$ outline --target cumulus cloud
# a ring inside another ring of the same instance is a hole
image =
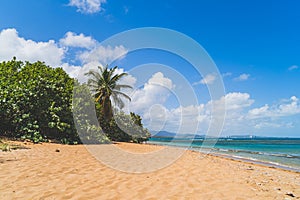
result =
[[[166,88],[170,90],[174,87],[175,87],[170,79],[165,77],[163,73],[159,72],[156,73],[149,79],[148,84],[157,85],[159,85]]]
[[[211,107],[213,107],[213,106],[217,108],[221,106],[222,107],[224,107],[225,105],[226,111],[235,110],[239,110],[248,107],[252,105],[254,101],[253,99],[250,99],[250,95],[248,93],[232,92],[231,92],[220,98],[219,100],[209,101],[207,105]]]
[[[67,5],[72,6],[73,6],[77,8],[77,12],[79,12],[85,14],[91,14],[99,12],[103,10],[105,10],[101,7],[105,2],[106,4],[106,0],[70,0],[69,4]]]
[[[84,74],[91,69],[95,69],[99,66],[104,66],[121,57],[125,55],[128,51],[123,45],[113,47],[109,46],[105,47],[100,45],[96,40],[89,36],[85,36],[83,33],[78,34],[71,32],[67,32],[64,37],[57,42],[50,40],[47,42],[34,41],[19,36],[17,30],[12,28],[13,29],[5,29],[0,32],[0,61],[7,61],[15,57],[19,60],[32,62],[41,61],[53,67],[62,67],[71,77],[76,78],[81,82],[85,82],[87,79]],[[65,55],[73,48],[83,48],[79,51],[75,50],[75,58],[76,64],[72,64],[65,60],[64,61]],[[124,78],[129,83],[133,83],[134,79],[130,76]]]
[[[110,47],[112,46],[98,46],[93,49],[89,51],[85,51],[77,56],[78,59],[84,64],[97,61],[103,64],[104,65],[108,64],[113,61],[117,59],[119,59],[126,55],[126,53],[129,51],[124,46],[120,45],[121,46]]]
[[[267,104],[263,106],[258,108],[255,108],[249,111],[249,117],[252,118],[258,118],[265,115],[268,111],[269,113],[269,104],[268,106]]]
[[[133,93],[131,102],[132,108],[135,112],[142,113],[144,114],[149,108],[155,104],[164,104],[169,96],[171,91],[174,86],[172,80],[164,76],[164,74],[160,72],[156,72],[158,73],[153,74],[151,78],[149,79],[147,83],[144,84],[143,88],[139,89],[138,89]]]
[[[205,84],[209,85],[207,84],[213,84],[216,79],[216,75],[214,74],[207,74],[205,77],[198,82],[193,83],[193,85]]]
[[[174,81],[167,77],[161,72],[157,72],[144,84],[142,88],[137,88],[131,95],[133,101],[129,105],[130,110],[139,113],[149,126],[150,130],[165,130],[184,133],[194,133],[196,128],[201,134],[206,132],[212,119],[212,108],[218,111],[226,108],[226,117],[224,131],[232,133],[236,130],[237,133],[255,128],[258,130],[268,127],[274,128],[281,127],[290,128],[294,126],[292,122],[283,122],[278,119],[295,115],[300,114],[300,106],[299,99],[295,96],[286,99],[275,105],[265,105],[253,108],[254,100],[250,98],[250,94],[246,93],[233,92],[229,93],[217,100],[197,105],[178,106],[170,108],[166,104],[175,87]],[[124,46],[102,46],[94,39],[81,33],[77,34],[72,32],[67,32],[64,37],[57,42],[50,40],[45,42],[35,41],[21,37],[15,29],[5,29],[0,32],[0,61],[5,61],[10,60],[15,56],[20,60],[34,62],[40,60],[53,67],[61,66],[71,77],[78,78],[80,82],[85,82],[87,78],[84,74],[90,70],[110,63],[114,60],[122,57],[126,55],[128,51]],[[71,48],[75,48],[76,59],[77,64],[70,64],[63,59]],[[213,84],[216,78],[215,74],[208,74],[201,80],[193,85],[202,84]],[[130,75],[121,80],[121,84],[135,85],[138,80],[134,77]],[[250,74],[243,74],[238,77],[241,80],[247,80]],[[120,68],[117,72],[121,74],[125,70]],[[291,70],[299,68],[297,67],[291,67]],[[195,127],[198,123],[200,127]],[[80,51],[76,50],[79,46]]]
[[[11,60],[14,56],[20,60],[34,62],[39,60],[44,62],[48,65],[55,67],[59,66],[64,56],[64,48],[58,46],[54,40],[50,40],[47,42],[38,42],[31,40],[27,40],[19,36],[16,29],[5,29],[0,32],[0,61]]]
[[[161,93],[157,96],[152,94],[158,92],[155,88],[151,94],[147,96],[147,100],[142,98],[145,94],[136,97],[139,97],[134,101],[140,100],[140,105],[145,105],[142,113],[138,111],[141,114],[143,119],[151,130],[165,130],[177,133],[196,133],[206,134],[213,120],[212,110],[213,106],[217,111],[213,114],[218,114],[218,111],[222,108],[226,110],[226,115],[223,132],[223,133],[232,134],[250,133],[253,129],[260,130],[267,128],[290,128],[294,127],[293,122],[288,121],[286,122],[282,120],[284,117],[288,117],[293,115],[300,114],[300,110],[299,99],[294,96],[278,105],[269,106],[267,104],[261,107],[253,108],[254,99],[252,99],[248,93],[243,93],[235,92],[229,93],[222,97],[218,100],[210,101],[204,104],[183,106],[179,106],[174,108],[167,108],[164,103],[168,97],[166,92],[163,100],[158,98],[161,94]]]
[[[293,96],[288,100],[286,100],[281,103],[282,104],[271,106],[271,107],[268,105],[267,104],[259,108],[255,108],[251,110],[249,110],[248,114],[248,118],[252,119],[261,118],[283,117],[299,114],[300,114],[300,107],[299,100],[297,97]]]
[[[295,125],[291,122],[286,123],[282,122],[281,123],[277,122],[271,122],[265,121],[267,122],[262,121],[264,122],[260,122],[254,125],[255,130],[256,129],[274,128],[278,129],[276,128],[293,128],[294,126]]]
[[[295,65],[293,65],[289,67],[288,70],[291,71],[299,68],[299,66]]]
[[[80,82],[82,83],[87,81],[88,79],[88,77],[84,74],[86,73],[90,70],[97,70],[98,65],[99,66],[102,66],[101,63],[97,62],[91,62],[86,64],[78,66],[74,65],[69,65],[71,64],[67,63],[62,64],[62,68],[71,76],[69,77],[75,78]]]
[[[128,75],[121,78],[123,79],[120,79],[119,83],[122,84],[129,85],[133,87],[134,87],[137,81],[137,79],[133,76],[130,74],[126,74]],[[123,68],[119,68],[116,70],[116,74],[126,73],[126,72]]]
[[[67,32],[64,37],[65,38],[60,39],[60,43],[62,46],[73,47],[78,47],[83,48],[90,49],[96,46],[97,42],[93,38],[89,36],[85,36],[85,35],[81,33],[78,35],[75,33],[71,32]]]
[[[60,45],[68,49],[76,48],[84,48],[80,51],[75,51],[76,56],[75,57],[75,61],[79,62],[78,66],[71,65],[68,63],[64,63],[63,67],[72,77],[77,78],[80,82],[84,82],[88,79],[84,74],[92,69],[97,69],[98,66],[104,66],[112,62],[117,59],[120,59],[125,56],[128,51],[123,45],[111,47],[113,46],[103,46],[90,36],[86,36],[82,33],[78,34],[71,32],[67,32],[64,37],[60,41]],[[134,81],[130,75],[125,78],[128,82],[133,83]]]
[[[249,79],[250,75],[251,74],[246,74],[244,73],[239,76],[233,79],[236,81],[244,81]]]
[[[225,95],[225,97],[220,98],[225,100],[225,105],[227,110],[233,110],[240,109],[248,107],[252,105],[254,101],[253,99],[250,99],[250,95],[248,93],[232,92],[234,93],[229,93]]]
[[[229,93],[219,99],[220,100],[210,101],[205,104],[181,106],[173,108],[167,108],[164,104],[167,100],[169,96],[168,91],[171,87],[170,80],[166,80],[162,81],[161,77],[165,78],[161,73],[152,76],[145,85],[143,89],[139,90],[137,94],[133,94],[132,109],[142,115],[143,120],[150,130],[165,130],[182,133],[206,133],[213,120],[219,120],[220,124],[222,120],[218,118],[222,110],[226,109],[227,113],[226,124],[224,125],[230,126],[233,124],[239,124],[245,118],[240,116],[245,110],[253,104],[254,100],[250,98],[250,95],[246,93]],[[151,80],[160,80],[158,85],[152,85]],[[161,83],[168,90],[164,90],[160,87],[158,87]],[[217,111],[212,112],[212,108]]]

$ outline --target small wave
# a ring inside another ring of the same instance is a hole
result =
[[[280,163],[258,159],[253,158],[249,157],[240,156],[217,153],[218,154],[212,154],[214,155],[223,157],[230,158],[243,161],[252,163],[252,162],[256,164],[261,164],[267,166],[279,168],[289,170],[300,172],[300,168],[295,166],[291,166]]]
[[[219,149],[219,151],[224,152],[228,152],[230,150],[226,149]]]
[[[296,159],[300,159],[300,155],[289,154],[279,153],[272,153],[257,151],[253,151],[237,149],[228,149],[216,148],[214,149],[220,152],[224,152],[241,153],[252,154],[269,156],[280,157]]]

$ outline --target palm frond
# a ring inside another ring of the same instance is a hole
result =
[[[121,84],[117,84],[119,85],[116,85],[114,89],[117,90],[121,91],[119,90],[123,89],[127,89],[125,88],[129,89],[133,89],[133,87],[129,85]]]
[[[131,98],[126,94],[122,92],[115,90],[113,90],[113,94],[114,93],[117,95],[123,96],[124,97],[130,101],[131,101]]]
[[[111,98],[113,101],[116,107],[122,108],[125,106],[124,99],[121,98],[123,98],[128,99],[130,102],[131,98],[120,90],[125,89],[132,89],[132,86],[124,84],[118,84],[118,81],[123,77],[129,74],[126,73],[116,74],[117,66],[113,67],[114,68],[109,69],[107,65],[104,67],[98,66],[98,70],[91,70],[84,74],[90,77],[87,82],[88,87],[89,87],[91,92],[94,96],[96,101],[100,103],[106,101]]]
[[[121,98],[115,93],[113,93],[112,96],[113,101],[116,105],[118,107],[122,109],[125,105],[125,104]]]

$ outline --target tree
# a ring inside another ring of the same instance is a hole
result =
[[[94,97],[92,96],[88,87],[86,84],[80,84],[79,82],[75,81],[73,93],[73,115],[75,126],[77,130],[77,133],[80,138],[81,142],[85,144],[98,144],[109,143],[110,141],[99,124],[98,119],[93,117],[95,113],[95,107],[98,111],[99,106],[100,106],[98,102],[95,102]]]
[[[119,117],[121,122],[126,125],[126,132],[119,128],[116,122],[112,117],[111,102],[109,98],[111,97],[114,103],[120,107],[124,105],[120,97],[130,98],[119,90],[132,87],[116,83],[127,73],[115,74],[116,67],[109,70],[107,68],[103,69],[101,75],[90,71],[97,79],[90,80],[91,85],[95,85],[99,82],[99,91],[92,95],[86,84],[81,84],[76,80],[70,78],[66,72],[61,68],[53,68],[40,61],[33,63],[17,61],[15,58],[10,61],[0,63],[0,136],[27,139],[37,143],[51,139],[69,144],[75,144],[80,142],[97,144],[102,143],[110,143],[109,139],[119,141],[143,141],[148,139],[150,135],[148,131],[142,127],[141,118],[137,115],[131,113],[131,117],[123,112]],[[91,111],[96,107],[97,118],[93,119]],[[103,106],[108,106],[103,113]],[[102,88],[100,83],[108,86]],[[95,103],[94,97],[96,97],[97,102]],[[111,114],[109,119],[108,114]]]
[[[127,75],[127,73],[123,73],[117,74],[116,71],[118,67],[116,65],[114,68],[108,69],[108,66],[103,68],[98,66],[99,72],[95,70],[91,70],[85,74],[91,77],[88,81],[88,85],[95,97],[96,102],[99,102],[101,106],[101,113],[105,120],[109,122],[112,119],[113,113],[112,103],[111,98],[117,107],[124,108],[124,103],[122,97],[127,98],[125,99],[131,100],[129,96],[122,92],[121,89],[129,88],[132,89],[132,87],[128,85],[122,84],[118,84],[119,80],[123,77]]]
[[[121,78],[127,75],[127,73],[116,74],[117,66],[108,70],[107,66],[103,68],[98,67],[99,71],[91,70],[85,74],[91,77],[88,81],[87,85],[88,85],[95,98],[96,104],[97,115],[99,123],[102,129],[110,140],[117,141],[130,142],[128,141],[136,142],[140,142],[148,140],[150,134],[148,130],[143,127],[140,116],[134,113],[126,114],[123,111],[115,113],[114,118],[113,117],[113,112],[112,101],[118,108],[124,108],[124,103],[122,97],[130,100],[130,97],[120,90],[128,88],[132,89],[132,87],[128,85],[118,83]]]

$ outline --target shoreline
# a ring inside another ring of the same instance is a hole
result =
[[[221,153],[217,152],[213,152],[212,149],[203,147],[193,147],[189,146],[189,147],[177,145],[159,144],[159,142],[156,142],[152,143],[146,143],[152,145],[164,146],[168,146],[178,148],[182,148],[184,149],[202,153],[230,159],[241,161],[248,163],[256,164],[269,167],[272,167],[284,170],[289,171],[300,173],[300,165],[299,167],[287,165],[280,163],[275,162],[261,159],[242,156],[231,154]],[[202,150],[205,149],[207,150]]]
[[[209,153],[209,154],[220,157],[225,158],[232,159],[237,161],[241,161],[247,163],[269,167],[283,170],[298,173],[300,173],[300,168],[295,168],[291,166],[285,166],[278,163],[278,164],[273,163],[268,161],[258,160],[256,158],[256,160],[249,158],[244,158],[246,157],[232,155],[213,153]]]
[[[264,166],[258,164],[235,160],[214,155],[204,154],[191,149],[184,152],[180,158],[170,165],[153,172],[136,174],[115,170],[103,164],[90,154],[84,145],[65,145],[48,143],[40,144],[26,144],[30,149],[15,150],[10,152],[0,152],[0,180],[0,199],[92,199],[217,199],[283,199],[287,198],[300,199],[300,173]],[[112,145],[133,153],[145,153],[160,150],[163,146],[148,144],[118,143]]]

